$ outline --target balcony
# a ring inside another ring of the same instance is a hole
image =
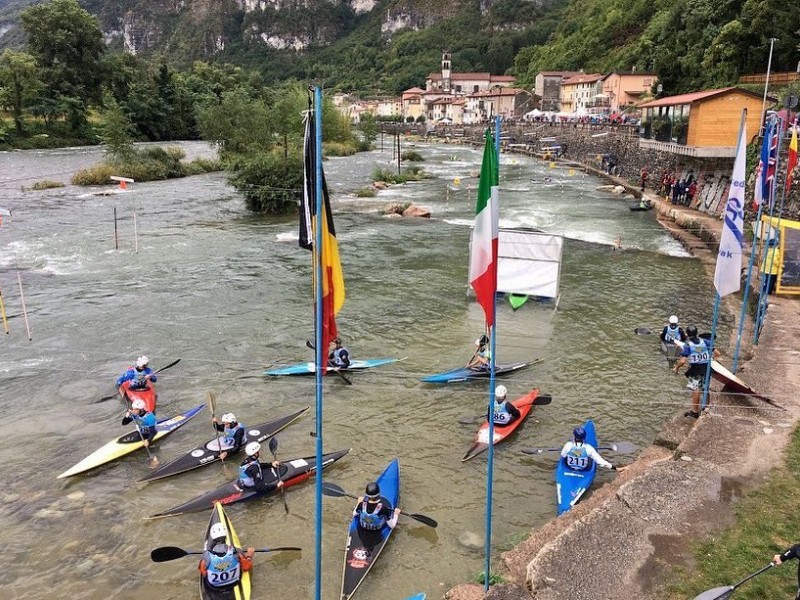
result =
[[[736,147],[699,147],[689,146],[672,142],[662,142],[648,139],[640,138],[639,145],[639,149],[649,150],[699,158],[734,158],[736,153]]]

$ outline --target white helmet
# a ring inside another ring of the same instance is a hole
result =
[[[236,419],[235,415],[232,413],[225,413],[221,418],[221,422],[229,424],[237,422]]]
[[[143,356],[138,357],[136,362],[136,366],[140,368],[143,368],[147,366],[149,362],[149,358],[147,356],[141,355]]]
[[[669,323],[674,325],[677,324],[678,324],[679,320],[677,316],[675,315],[673,315],[669,317]]]
[[[212,525],[209,533],[210,539],[215,540],[223,538],[227,538],[228,534],[228,530],[224,523],[218,522]]]
[[[507,390],[505,386],[503,385],[498,385],[495,390],[495,394],[496,398],[501,399],[505,399],[505,398],[507,394]]]
[[[144,410],[146,409],[146,405],[144,401],[140,399],[136,399],[132,401],[131,408],[134,409],[140,410]]]
[[[260,443],[256,442],[249,442],[245,448],[245,453],[249,456],[253,456],[259,452],[261,447]]]

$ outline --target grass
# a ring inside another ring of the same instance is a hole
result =
[[[124,159],[109,159],[75,173],[71,180],[72,184],[85,186],[109,184],[111,175],[128,177],[140,182],[177,178],[214,171],[223,170],[222,162],[215,160],[198,158],[188,163],[183,161],[185,154],[180,147],[171,146],[166,148],[152,147],[137,151],[129,157]]]
[[[419,162],[424,160],[423,156],[419,152],[415,151],[406,151],[401,154],[401,160],[405,161],[414,162]]]
[[[52,180],[48,180],[44,180],[38,181],[31,185],[28,189],[36,191],[57,188],[65,187],[65,184],[61,182]]]
[[[735,506],[735,524],[717,536],[705,539],[694,546],[695,564],[691,570],[683,568],[668,589],[667,597],[674,600],[691,598],[703,591],[719,586],[732,585],[769,563],[775,553],[781,553],[793,544],[800,542],[800,522],[797,518],[796,498],[800,497],[800,429],[794,432],[785,463],[773,469],[765,483],[745,495]],[[762,574],[737,589],[735,596],[737,600],[759,600],[769,598],[793,598],[797,590],[797,562],[792,560]]]
[[[373,187],[365,187],[358,189],[355,193],[356,197],[363,198],[369,198],[377,196],[377,190]]]
[[[402,184],[411,181],[417,181],[431,177],[420,168],[422,167],[415,165],[405,170],[399,174],[391,170],[385,169],[374,169],[372,177],[374,181],[381,181],[392,184]]]
[[[506,583],[505,578],[501,575],[490,571],[489,580],[489,585],[492,586]],[[485,571],[480,571],[473,574],[472,582],[477,584],[484,585],[485,581]]]

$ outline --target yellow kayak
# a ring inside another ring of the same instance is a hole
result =
[[[200,596],[202,600],[249,600],[251,592],[250,571],[241,571],[239,581],[232,585],[220,588],[213,588],[207,585],[205,577],[200,574]],[[210,533],[212,526],[217,523],[224,523],[228,532],[226,543],[241,549],[240,542],[230,520],[225,512],[222,503],[216,502],[207,528],[204,549],[208,551],[208,547],[211,542]]]

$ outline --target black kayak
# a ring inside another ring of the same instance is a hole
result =
[[[489,368],[472,368],[460,367],[448,371],[424,377],[421,381],[427,383],[450,383],[489,378],[491,374]],[[542,361],[542,358],[538,358],[531,361],[505,364],[497,364],[495,367],[495,375],[499,376],[509,374],[536,364]]]
[[[272,495],[278,492],[277,488],[265,493],[253,488],[245,488],[239,485],[238,478],[213,490],[192,499],[184,503],[148,517],[146,519],[152,519],[169,517],[211,509],[215,502],[225,505]],[[316,456],[281,461],[280,472],[280,477],[284,484],[284,489],[307,480],[316,472]],[[335,452],[324,454],[322,468],[325,469],[349,453],[350,449],[346,449]],[[268,464],[264,464],[265,470],[270,471],[272,467]]]
[[[653,204],[649,204],[649,203],[645,206],[643,206],[638,203],[636,204],[629,205],[629,209],[632,211],[647,211],[652,209],[653,208]]]
[[[150,481],[164,478],[198,468],[219,461],[219,440],[215,438],[193,449],[182,456],[164,465],[145,476],[139,481]],[[243,446],[250,442],[256,441],[260,443],[273,436],[303,415],[310,407],[306,407],[289,415],[251,427],[246,428],[246,434]]]

